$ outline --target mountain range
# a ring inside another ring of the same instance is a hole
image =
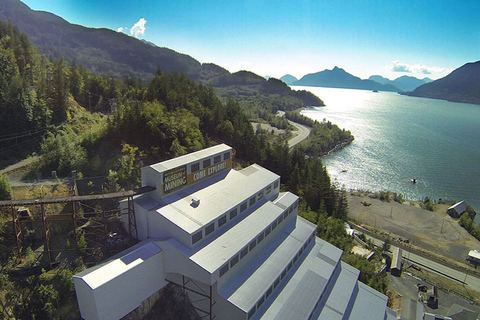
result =
[[[350,74],[341,68],[336,67],[332,70],[326,70],[312,74],[309,74],[301,78],[300,80],[293,76],[288,74],[279,79],[290,85],[318,86],[323,87],[345,88],[356,89],[377,90],[398,92],[405,91],[412,91],[419,86],[432,81],[430,78],[419,79],[414,77],[404,76],[398,78],[393,81],[378,75],[373,75],[367,80],[363,80]]]
[[[350,74],[343,69],[336,66],[331,70],[326,70],[319,72],[305,75],[299,80],[292,83],[292,85],[305,86],[325,87],[340,88],[386,91],[399,92],[398,88],[389,84],[383,84],[370,80],[364,80]]]
[[[480,104],[480,61],[468,63],[455,70],[445,77],[429,83],[420,86],[413,91],[404,93],[405,94],[411,96],[423,97],[446,100],[456,102],[476,104]]]
[[[63,58],[69,62],[74,62],[95,74],[105,74],[118,78],[132,76],[142,79],[146,84],[151,80],[159,67],[165,72],[183,72],[194,80],[222,88],[229,86],[246,86],[267,94],[285,95],[302,100],[307,106],[315,100],[314,105],[322,105],[321,99],[303,92],[298,94],[293,90],[289,90],[275,81],[268,81],[264,78],[247,71],[233,73],[213,63],[201,63],[187,54],[179,53],[169,48],[161,47],[144,40],[140,40],[122,33],[103,28],[88,28],[70,23],[60,17],[48,12],[32,10],[19,0],[2,0],[0,7],[0,20],[9,21],[17,27],[21,33],[25,33],[40,53],[51,59]],[[299,80],[289,74],[281,78],[287,85],[316,86],[399,92],[413,90],[405,94],[411,95],[480,104],[480,70],[479,62],[466,64],[446,77],[429,83],[430,79],[418,79],[410,77],[401,77],[393,81],[377,76],[373,76],[366,80],[352,75],[337,66],[333,69],[305,75]]]
[[[382,84],[388,84],[392,85],[396,87],[402,91],[406,92],[408,91],[412,91],[418,87],[426,83],[434,81],[427,77],[423,79],[419,79],[414,77],[406,76],[402,76],[393,80],[393,81],[378,75],[374,75],[369,77],[369,79]]]
[[[150,42],[138,39],[119,32],[103,28],[88,28],[70,23],[60,17],[48,12],[33,10],[19,0],[1,0],[0,7],[0,20],[14,24],[20,32],[26,34],[39,53],[45,55],[50,59],[57,60],[62,58],[70,63],[74,61],[76,65],[80,65],[94,74],[105,74],[117,78],[132,77],[140,78],[146,84],[153,78],[159,66],[162,72],[173,72],[184,73],[192,79],[216,87],[236,86],[235,90],[242,86],[247,86],[263,93],[292,97],[301,100],[306,105],[324,105],[319,98],[308,92],[298,92],[284,88],[273,81],[269,81],[250,72],[243,72],[231,73],[227,70],[212,63],[201,63],[187,54],[179,53],[171,49],[158,46]]]

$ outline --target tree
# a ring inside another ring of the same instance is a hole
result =
[[[0,174],[0,200],[8,200],[10,199],[12,190],[6,177],[4,174]]]

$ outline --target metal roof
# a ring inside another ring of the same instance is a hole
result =
[[[209,148],[203,149],[199,151],[191,153],[178,157],[155,164],[148,166],[151,168],[159,172],[162,172],[171,169],[197,161],[209,157],[213,156],[215,154],[232,150],[232,148],[224,144],[218,144],[220,145],[213,146]]]
[[[282,289],[281,291],[266,311],[260,310],[261,319],[274,319],[278,320],[297,319],[307,319],[319,299],[327,288],[329,282],[334,274],[337,264],[331,264],[332,260],[338,263],[343,252],[321,239],[316,237],[315,243],[301,264]],[[323,285],[317,286],[313,292],[309,291],[303,292],[301,286],[304,280],[305,275],[313,273],[318,274],[314,281],[312,276],[306,276],[313,281],[320,283],[322,277],[328,281]],[[288,309],[293,309],[298,310],[304,310],[297,316],[293,316]],[[321,259],[322,256],[328,256],[330,260],[326,261]],[[301,224],[303,219],[299,217],[296,222]],[[289,306],[291,301],[295,301],[296,306]]]
[[[297,253],[315,229],[314,225],[302,223],[297,219],[297,224],[293,230],[291,227],[284,225],[282,231],[272,239],[263,241],[269,241],[268,245],[256,254],[255,258],[219,290],[219,294],[225,298],[234,305],[247,312],[252,308],[261,297],[280,275]],[[289,223],[293,227],[294,223]]]
[[[162,251],[163,250],[152,242],[142,243],[142,245],[137,247],[133,247],[134,250],[127,250],[121,253],[124,254],[115,259],[112,259],[106,262],[81,272],[73,277],[81,279],[93,290],[114,279],[124,273],[132,269]]]
[[[264,204],[227,231],[194,254],[189,258],[194,262],[211,273],[215,272],[219,268],[235,254],[250,243],[255,237],[275,220],[284,210],[270,202],[265,202]]]
[[[170,196],[162,198],[168,204],[160,208],[157,212],[185,231],[191,234],[216,219],[221,215],[248,199],[253,195],[262,190],[268,185],[279,179],[279,176],[257,165],[253,165],[241,171],[230,170],[224,176],[222,180],[217,177],[213,177],[206,179],[197,185],[190,186]],[[192,198],[196,198],[200,200],[199,206],[192,206]],[[204,188],[204,184],[208,186]]]
[[[351,310],[348,310],[349,303],[355,299],[356,295],[356,291],[358,291],[356,284],[360,271],[343,262],[339,264],[338,276],[335,280],[335,284],[329,293],[325,305],[318,318],[320,320],[326,320],[343,319],[344,314],[348,314]]]
[[[384,319],[387,315],[386,313],[387,307],[386,307],[388,299],[386,296],[362,283],[363,282],[357,281],[358,285],[359,291],[355,300],[352,311],[349,318],[351,320],[380,319]]]

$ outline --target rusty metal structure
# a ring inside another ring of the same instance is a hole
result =
[[[147,186],[138,189],[119,192],[56,198],[48,198],[0,201],[0,208],[10,208],[13,224],[13,228],[19,256],[21,256],[24,249],[25,237],[24,230],[27,225],[31,226],[35,223],[41,226],[44,243],[44,251],[51,267],[54,262],[51,254],[71,250],[81,250],[87,257],[85,264],[95,264],[103,258],[104,248],[112,228],[111,222],[120,220],[122,214],[128,214],[128,233],[132,238],[137,239],[137,233],[133,201],[133,197],[148,192],[155,190],[155,188]],[[75,248],[64,248],[52,249],[51,244],[52,236],[51,225],[62,223],[72,223],[75,242]],[[21,207],[34,207],[41,213],[29,218],[20,217],[17,210]],[[71,209],[66,213],[47,213],[46,206],[54,204],[65,204],[64,208]],[[119,199],[127,199],[127,213],[121,213],[118,205]]]
[[[213,297],[213,288],[211,285],[207,288],[202,288],[195,280],[191,278],[186,276],[182,276],[182,284],[177,283],[168,279],[166,279],[167,282],[180,288],[183,294],[188,296],[193,307],[197,312],[201,319],[207,319],[212,320],[216,318],[213,313],[213,307],[216,303]]]

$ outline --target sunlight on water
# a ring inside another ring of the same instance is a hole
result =
[[[293,87],[310,91],[317,95],[325,102],[326,106],[302,111],[305,116],[321,121],[325,118],[340,127],[351,131],[355,138],[354,142],[344,149],[324,158],[323,162],[330,174],[334,183],[349,189],[358,189],[375,191],[386,190],[401,193],[409,199],[423,199],[426,195],[435,200],[440,198],[459,201],[464,200],[478,210],[480,209],[480,197],[478,193],[480,189],[480,106],[404,96],[395,93],[358,90],[306,87]],[[412,178],[418,179],[417,185],[411,182]]]

